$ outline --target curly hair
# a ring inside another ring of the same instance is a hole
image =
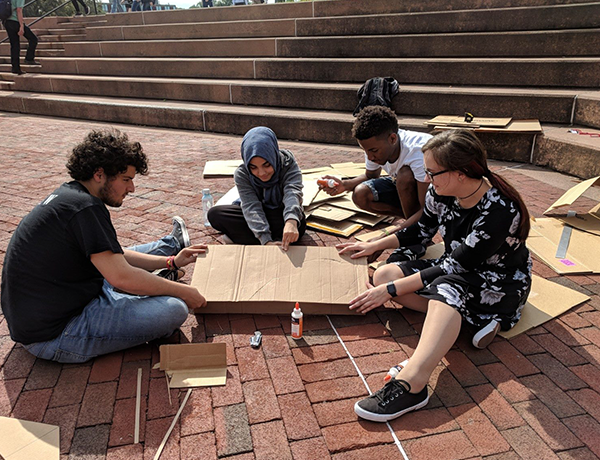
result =
[[[359,113],[352,127],[352,135],[359,140],[363,140],[384,134],[396,133],[399,129],[397,119],[395,114],[390,108],[382,106],[367,106]]]
[[[130,142],[127,135],[113,128],[113,130],[94,130],[88,133],[84,141],[73,148],[66,165],[70,176],[75,180],[84,181],[91,179],[96,171],[101,168],[108,177],[113,177],[126,171],[129,166],[134,166],[138,174],[145,176],[148,172],[148,160],[139,142]]]

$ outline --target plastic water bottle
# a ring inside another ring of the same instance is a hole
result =
[[[292,312],[291,317],[291,335],[293,339],[298,340],[302,338],[303,332],[303,314],[301,310],[298,302],[296,302],[295,307]]]
[[[210,192],[209,188],[202,189],[202,200],[203,218],[205,227],[210,227],[211,225],[208,219],[208,213],[209,209],[213,206],[214,202],[213,197]]]

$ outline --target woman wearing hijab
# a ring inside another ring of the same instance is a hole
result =
[[[302,174],[290,150],[280,149],[274,132],[266,127],[255,127],[245,134],[241,147],[243,164],[239,166],[234,175],[234,179],[240,196],[239,202],[231,205],[215,206],[208,211],[208,218],[213,228],[224,233],[234,244],[253,245],[281,244],[283,249],[287,250],[290,244],[296,242],[305,233],[306,223],[302,207]]]

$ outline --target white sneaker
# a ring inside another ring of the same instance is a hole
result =
[[[472,340],[472,343],[475,348],[482,349],[486,348],[493,340],[496,335],[500,329],[500,324],[497,320],[493,320],[485,326],[475,334]]]

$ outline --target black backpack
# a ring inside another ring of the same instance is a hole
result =
[[[12,5],[11,0],[0,0],[0,20],[4,21],[8,19],[12,14]]]
[[[375,105],[391,107],[391,99],[399,93],[399,84],[393,77],[376,77],[368,80],[364,83],[358,91],[357,95],[359,102],[353,113],[355,117],[365,107]]]

